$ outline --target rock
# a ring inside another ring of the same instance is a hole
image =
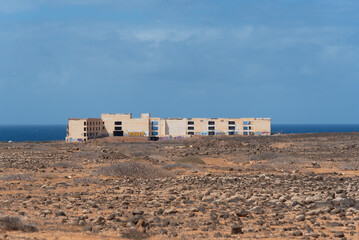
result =
[[[341,238],[345,237],[344,233],[342,232],[335,232],[334,235],[334,237]]]
[[[299,215],[298,215],[294,218],[298,221],[305,221],[305,215],[301,214]]]
[[[56,212],[55,216],[57,217],[62,216],[66,216],[66,215],[63,211],[60,211]]]
[[[292,235],[295,236],[301,236],[304,234],[299,230],[292,232]]]
[[[171,208],[164,211],[165,214],[175,214],[179,212],[175,209],[173,208]]]
[[[104,225],[106,222],[105,218],[102,216],[98,216],[94,221],[93,223],[96,225]]]
[[[134,209],[131,211],[132,215],[143,215],[144,211],[138,209]]]
[[[237,224],[233,224],[231,228],[231,234],[243,234],[243,230],[242,230],[241,226],[240,226]]]

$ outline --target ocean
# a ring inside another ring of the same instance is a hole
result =
[[[0,125],[0,142],[9,141],[17,142],[30,141],[44,141],[65,140],[66,134],[66,125]],[[272,133],[280,133],[281,131],[285,134],[300,133],[306,133],[339,132],[359,132],[359,124],[272,124]]]

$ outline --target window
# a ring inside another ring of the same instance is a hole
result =
[[[248,125],[252,125],[253,123],[254,122],[250,121],[249,120]]]
[[[248,132],[243,132],[243,135],[248,135]]]
[[[158,125],[158,121],[154,121],[153,120],[152,125]]]
[[[235,126],[230,126],[229,125],[228,130],[235,130]]]
[[[84,134],[85,138],[87,134],[85,132]]]
[[[213,121],[208,121],[208,125],[215,125],[215,122]]]
[[[115,127],[115,130],[122,130],[122,127]]]
[[[188,125],[194,125],[194,121],[188,121]]]
[[[247,127],[250,129],[248,130],[252,130],[252,126]]]
[[[243,129],[244,130],[248,130],[248,126],[244,126]]]
[[[102,128],[105,129],[105,127]]]
[[[194,135],[194,132],[188,132],[188,135]]]
[[[213,127],[208,127],[208,130],[215,130],[215,129],[214,125]]]
[[[152,132],[152,135],[157,136],[158,134],[158,132]]]
[[[248,125],[248,121],[244,121],[243,124],[244,125]]]
[[[122,125],[122,122],[121,121],[117,121],[113,124],[116,125]]]
[[[106,123],[102,122],[103,125]]]
[[[84,122],[84,126],[86,126],[86,122]]]
[[[84,131],[86,131],[86,127],[85,126]]]
[[[189,126],[188,129],[189,130],[194,130],[194,127],[193,126]]]
[[[209,130],[208,135],[215,135],[215,132],[214,131],[210,131]]]
[[[234,135],[234,133],[235,132],[232,131],[228,132],[228,135]]]
[[[235,125],[235,121],[229,121],[228,124],[231,125]]]
[[[158,126],[152,126],[152,130],[158,130]]]

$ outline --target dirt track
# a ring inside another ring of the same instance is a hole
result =
[[[359,220],[359,133],[334,133],[330,134],[312,134],[282,135],[263,137],[210,137],[182,140],[151,142],[135,139],[110,138],[94,140],[84,144],[59,142],[37,143],[0,143],[0,216],[13,216],[37,226],[37,232],[9,231],[0,218],[0,238],[17,239],[146,239],[219,239],[230,238],[253,239],[332,239],[359,239],[357,228]],[[126,167],[126,172],[116,168],[116,163],[125,163],[119,167]]]

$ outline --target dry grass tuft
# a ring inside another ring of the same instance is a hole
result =
[[[32,224],[24,222],[24,220],[18,217],[5,216],[0,218],[0,229],[6,231],[14,231],[33,232],[37,232],[38,230],[37,226],[34,224]]]
[[[58,168],[79,169],[83,169],[83,168],[80,164],[73,162],[57,162],[59,163],[55,163],[50,166],[53,167]]]
[[[180,163],[189,163],[200,164],[204,165],[205,163],[200,157],[196,156],[187,156],[189,157],[185,157],[180,159],[175,162]]]
[[[13,175],[2,176],[1,175],[0,180],[7,181],[17,181],[22,180],[29,181],[34,179],[33,175],[29,174],[11,174]]]
[[[123,234],[122,235],[123,238],[130,239],[140,240],[149,238],[149,234],[140,232],[136,229],[130,229],[130,230]]]
[[[197,167],[193,164],[182,162],[179,162],[175,163],[169,163],[162,166],[162,168],[167,170],[171,170],[179,168],[184,169],[197,170]]]
[[[357,162],[350,162],[339,166],[339,169],[344,170],[351,171],[355,171],[359,170],[359,163]]]
[[[115,177],[127,177],[148,178],[160,178],[171,177],[174,175],[171,173],[163,169],[158,168],[146,163],[134,162],[120,162],[122,163],[118,163],[111,165],[99,168],[95,173],[96,174]]]

